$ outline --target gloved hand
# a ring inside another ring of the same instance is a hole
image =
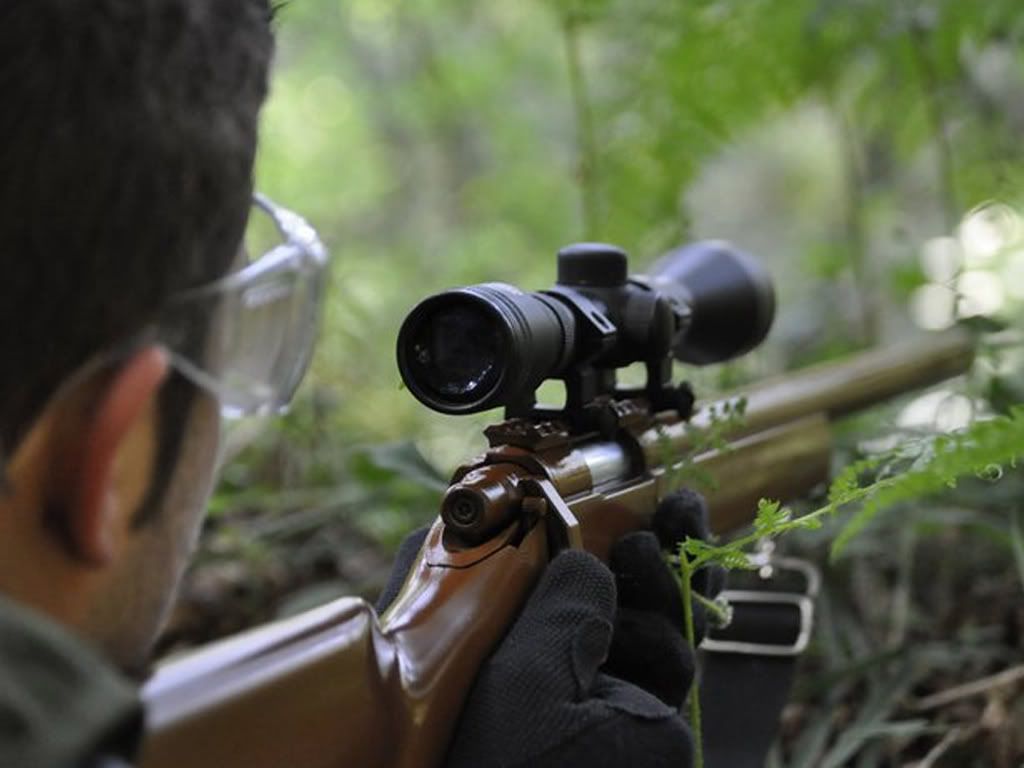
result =
[[[615,629],[604,672],[631,682],[652,693],[671,706],[682,708],[694,674],[694,656],[685,638],[684,609],[677,576],[663,562],[661,551],[676,553],[681,542],[688,538],[710,539],[708,513],[703,497],[691,490],[682,490],[668,496],[659,504],[652,521],[653,533],[645,531],[628,534],[618,541],[610,553],[609,565],[615,576],[618,596]],[[719,566],[701,568],[691,579],[692,590],[712,599],[723,589],[725,573]],[[700,643],[706,633],[706,615],[702,606],[695,602],[693,609],[696,643]]]
[[[625,765],[686,767],[692,762],[691,735],[678,711],[692,682],[695,661],[683,635],[683,607],[675,577],[664,564],[659,543],[674,552],[681,537],[707,534],[707,515],[702,498],[690,491],[672,495],[657,508],[653,533],[633,533],[618,541],[609,556],[612,572],[587,552],[564,551],[549,564],[521,614],[493,656],[483,666],[468,699],[446,762],[447,768],[579,766],[594,768]],[[377,605],[381,611],[394,599],[426,533],[418,531],[403,543],[391,578]],[[714,591],[716,578],[699,573],[693,587]]]

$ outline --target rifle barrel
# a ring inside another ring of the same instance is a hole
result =
[[[743,432],[756,432],[817,413],[823,413],[832,421],[899,395],[936,384],[966,372],[974,359],[974,343],[969,333],[958,327],[941,333],[924,335],[894,346],[867,351],[847,360],[819,365],[770,380],[725,399],[747,398]],[[694,427],[706,426],[710,421],[709,409],[701,409],[692,420]]]

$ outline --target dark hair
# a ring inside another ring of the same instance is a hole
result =
[[[229,268],[242,236],[249,209],[259,109],[265,98],[273,44],[267,0],[3,0],[0,4],[0,366],[0,449],[13,450],[59,385],[90,358],[145,327],[174,294],[221,276]],[[174,464],[190,399],[182,380],[166,385],[162,398],[160,464]]]

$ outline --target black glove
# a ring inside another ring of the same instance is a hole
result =
[[[664,565],[661,552],[677,553],[680,543],[687,538],[709,539],[708,512],[702,496],[690,490],[682,490],[668,496],[659,504],[652,522],[653,534],[645,531],[628,534],[618,541],[610,553],[609,564],[615,576],[618,596],[618,607],[612,643],[603,671],[633,683],[658,696],[664,702],[678,709],[683,705],[694,675],[694,656],[685,638],[684,609],[677,576]],[[691,579],[692,590],[712,599],[723,587],[725,573],[719,566],[701,568]],[[693,604],[696,643],[700,643],[706,631],[706,613],[699,603]]]
[[[585,552],[563,551],[550,563],[526,606],[494,655],[484,664],[469,696],[445,765],[451,768],[487,766],[586,766],[590,768],[625,765],[689,767],[692,749],[689,729],[677,712],[693,680],[694,660],[683,636],[683,609],[677,583],[663,561],[659,539],[672,550],[681,535],[707,534],[706,510],[696,493],[671,496],[660,505],[654,520],[658,536],[645,532],[630,534],[616,544],[609,559],[616,578],[598,560]],[[380,611],[394,599],[426,533],[417,531],[402,544],[393,574],[377,606]],[[619,611],[616,607],[616,580],[619,586]]]

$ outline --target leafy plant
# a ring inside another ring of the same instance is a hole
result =
[[[793,531],[820,528],[824,519],[851,507],[856,507],[832,545],[832,557],[840,556],[848,544],[881,512],[901,502],[924,499],[947,488],[953,488],[963,477],[979,477],[990,480],[1000,479],[1005,466],[1014,468],[1024,455],[1024,406],[1014,406],[1007,415],[979,421],[962,431],[949,435],[928,436],[905,442],[890,450],[849,464],[831,483],[826,504],[798,516],[777,501],[762,499],[759,503],[752,531],[728,542],[719,544],[690,538],[680,545],[679,568],[684,603],[687,639],[695,647],[690,579],[697,570],[708,565],[718,565],[730,569],[754,567],[749,555],[753,546]],[[696,688],[689,698],[690,719],[695,732],[696,766],[703,766],[700,738],[700,706]],[[842,764],[851,754],[849,745],[858,743],[858,730],[852,729],[845,736],[846,744],[828,764]],[[1021,536],[1019,522],[1015,517],[1013,530],[1015,555],[1021,564]],[[921,727],[921,723],[906,723],[901,733]],[[887,728],[872,720],[865,728]]]
[[[921,499],[947,488],[953,488],[965,475],[998,479],[1004,465],[1014,466],[1024,454],[1024,406],[1014,406],[1008,415],[976,422],[969,428],[954,434],[923,437],[882,454],[850,464],[830,484],[827,503],[797,517],[776,501],[761,499],[752,532],[724,544],[715,544],[693,539],[683,544],[688,568],[695,569],[712,562],[726,567],[751,567],[745,555],[747,548],[765,539],[775,538],[790,531],[819,528],[824,518],[857,503],[859,507],[833,544],[832,555],[838,557],[852,538],[883,510],[900,502]],[[861,484],[864,472],[880,469],[879,476],[865,484]]]
[[[703,454],[713,451],[727,452],[730,448],[728,437],[741,427],[745,418],[747,402],[745,398],[737,398],[710,405],[706,411],[707,425],[698,428],[686,423],[689,446],[686,455],[680,460],[669,436],[659,428],[658,441],[662,466],[666,467],[668,475],[666,480],[668,488],[673,490],[686,486],[695,487],[701,490],[716,490],[717,481],[713,474],[700,466],[695,459]]]

